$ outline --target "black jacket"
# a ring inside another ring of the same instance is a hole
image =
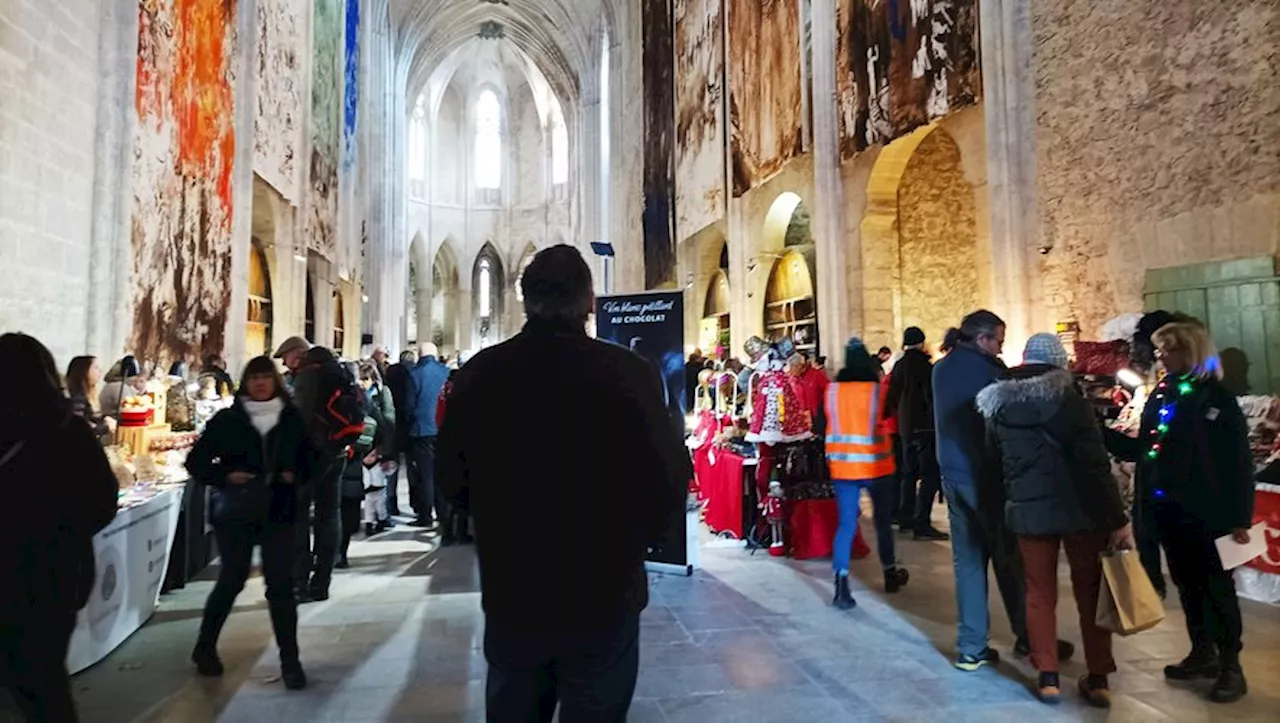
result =
[[[436,481],[454,504],[473,515],[485,613],[491,623],[528,630],[601,628],[616,625],[641,611],[649,600],[644,562],[648,547],[660,540],[676,509],[682,512],[692,465],[665,407],[660,380],[650,364],[624,348],[588,338],[580,325],[555,325],[531,320],[517,337],[477,354],[457,374],[437,442]]]
[[[92,541],[94,535],[108,525],[116,516],[118,484],[102,449],[89,426],[66,410],[55,418],[32,426],[18,448],[11,442],[0,443],[0,459],[9,458],[0,465],[0,484],[4,491],[4,514],[0,522],[0,623],[30,621],[48,613],[66,613],[83,608],[94,585],[95,563]],[[54,481],[58,494],[55,504],[50,505],[49,486],[33,483],[37,480]]]
[[[1179,395],[1168,421],[1169,428],[1161,443],[1161,449],[1154,460],[1148,456],[1149,445],[1142,444],[1138,459],[1136,482],[1139,505],[1167,502],[1178,505],[1184,514],[1203,523],[1210,532],[1219,534],[1253,525],[1254,468],[1249,447],[1247,423],[1235,397],[1218,379],[1193,381],[1190,394],[1180,396],[1177,381],[1172,379],[1163,389],[1157,384],[1144,409],[1139,442],[1153,438],[1152,432],[1157,427],[1164,394]]]
[[[902,357],[895,365],[890,376],[885,412],[886,418],[897,415],[899,434],[904,438],[923,433],[934,433],[933,408],[932,361],[927,353],[918,349],[907,349]]]
[[[1017,534],[1069,534],[1090,531],[1110,532],[1126,525],[1127,519],[1118,487],[1114,480],[1100,430],[1088,402],[1078,393],[1071,373],[1048,365],[1032,364],[1010,369],[1002,379],[980,391],[975,403],[987,422],[988,440],[994,454],[1000,460],[1005,492],[1005,517],[1010,529]]]
[[[214,523],[250,521],[293,524],[297,514],[296,487],[308,479],[308,447],[305,440],[304,421],[299,411],[292,403],[286,402],[278,423],[264,439],[252,425],[241,398],[237,397],[235,404],[214,416],[187,457],[186,466],[194,479],[211,487],[210,516]],[[255,479],[243,485],[229,485],[226,477],[237,470],[255,474]],[[293,473],[294,484],[285,483],[282,474],[287,471]],[[266,459],[269,453],[272,459],[269,466]]]
[[[406,452],[408,448],[408,437],[416,412],[415,404],[417,395],[415,389],[415,384],[408,368],[404,364],[398,363],[388,367],[385,377],[385,389],[390,391],[394,404],[396,419],[394,441],[394,455],[385,455],[390,458]]]
[[[85,420],[90,426],[96,437],[101,438],[111,433],[102,414],[95,414],[87,396],[83,393],[69,394],[70,409],[73,414]]]

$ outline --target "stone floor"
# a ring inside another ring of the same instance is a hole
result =
[[[652,576],[652,603],[643,618],[641,674],[630,720],[636,723],[815,721],[1102,721],[1280,721],[1280,609],[1245,602],[1246,670],[1253,690],[1236,706],[1215,706],[1202,700],[1203,686],[1171,686],[1162,681],[1160,668],[1186,651],[1185,630],[1177,607],[1158,628],[1116,643],[1121,670],[1112,680],[1116,706],[1108,713],[1086,709],[1071,695],[1053,709],[1036,702],[1025,688],[1032,675],[1024,660],[972,674],[951,669],[955,621],[949,545],[904,541],[898,554],[912,570],[911,584],[897,596],[885,597],[874,561],[855,562],[857,610],[843,614],[829,607],[829,563],[785,561],[716,546],[702,548],[703,568],[691,578]],[[85,723],[323,721],[483,721],[482,618],[472,549],[435,550],[430,537],[402,528],[354,545],[351,569],[336,579],[332,601],[302,608],[300,645],[312,685],[304,692],[286,692],[279,682],[260,578],[251,581],[226,629],[220,648],[229,673],[221,681],[196,678],[186,661],[210,583],[201,581],[165,598],[155,618],[109,658],[73,679]],[[1074,605],[1065,594],[1060,611],[1060,633],[1076,641]],[[1001,612],[993,635],[996,647],[1007,655],[1012,641]],[[1064,677],[1082,673],[1079,662],[1064,666]]]

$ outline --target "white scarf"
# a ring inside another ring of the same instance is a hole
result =
[[[284,407],[284,399],[279,396],[266,401],[256,401],[246,398],[242,402],[252,424],[264,439],[278,423]]]

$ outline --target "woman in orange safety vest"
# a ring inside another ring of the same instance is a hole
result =
[[[847,344],[845,364],[826,391],[825,408],[827,421],[825,450],[838,507],[839,521],[833,547],[833,565],[835,573],[835,592],[833,604],[840,609],[851,609],[857,605],[850,592],[848,577],[851,548],[857,532],[861,491],[865,488],[871,494],[878,543],[877,548],[883,568],[886,592],[897,592],[908,580],[908,571],[895,562],[892,522],[895,504],[894,476],[896,469],[891,440],[885,428],[883,390],[880,382],[881,370],[860,339],[854,336]]]

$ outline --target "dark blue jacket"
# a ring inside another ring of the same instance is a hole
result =
[[[415,402],[412,407],[414,412],[409,436],[416,438],[438,436],[435,414],[439,397],[449,375],[449,369],[434,357],[423,357],[412,370],[410,375],[414,382]]]
[[[1001,377],[1006,369],[1003,362],[970,345],[960,345],[934,365],[932,380],[938,459],[943,478],[951,484],[972,485],[977,481],[986,461],[985,422],[974,403],[977,393]]]

